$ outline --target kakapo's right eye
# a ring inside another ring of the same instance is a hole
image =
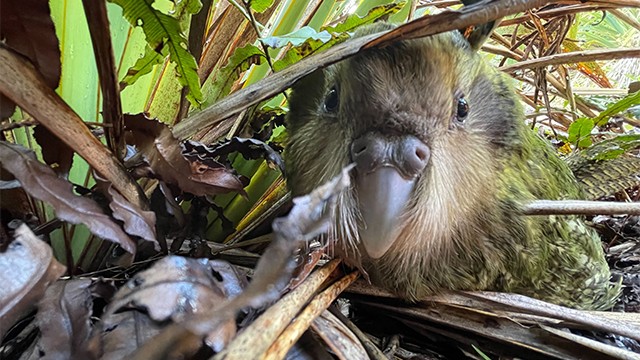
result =
[[[330,112],[334,112],[338,109],[339,103],[338,91],[337,90],[335,86],[333,86],[326,95],[324,103],[324,107],[325,111]]]

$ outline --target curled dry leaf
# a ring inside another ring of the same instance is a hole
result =
[[[156,120],[147,119],[142,113],[137,115],[125,115],[126,136],[127,142],[136,146],[148,163],[155,176],[167,183],[178,186],[181,190],[199,196],[219,194],[234,191],[242,191],[244,184],[234,172],[221,164],[201,163],[193,164],[183,156],[180,144],[166,125]]]
[[[279,153],[272,148],[267,144],[259,140],[251,138],[245,138],[233,137],[233,138],[208,146],[195,141],[188,140],[183,143],[183,155],[191,161],[198,160],[205,163],[218,157],[224,157],[233,152],[238,152],[243,155],[246,159],[251,159],[264,158],[270,164],[277,167],[283,174],[285,169],[284,163]]]
[[[95,236],[114,242],[130,253],[135,253],[136,244],[110,217],[103,213],[98,204],[88,198],[75,195],[72,190],[72,184],[58,177],[51,168],[37,161],[33,152],[21,146],[5,142],[0,142],[0,162],[5,169],[13,174],[20,182],[25,190],[33,197],[46,202],[54,208],[57,217],[65,221],[75,224],[84,224]]]
[[[155,212],[145,210],[127,200],[108,182],[98,174],[94,172],[93,175],[101,192],[106,195],[109,200],[109,206],[112,211],[112,216],[116,219],[122,221],[124,229],[127,233],[141,238],[152,243],[156,251],[160,251],[160,246],[156,237],[156,216]]]
[[[31,310],[44,294],[49,284],[64,274],[66,268],[54,259],[51,248],[39,239],[35,235],[27,226],[23,224],[15,230],[15,238],[6,251],[0,254],[0,283],[2,287],[0,294],[0,336],[1,339],[8,329],[22,316]]]
[[[58,281],[47,288],[44,298],[39,302],[36,320],[41,334],[38,343],[34,346],[40,358],[55,359],[80,359],[88,357],[86,346],[91,330],[91,317],[93,301],[90,287],[92,283],[88,278],[78,280]]]
[[[113,212],[112,214],[114,218],[123,221],[125,231],[129,234],[138,236],[145,240],[153,243],[156,250],[160,251],[156,235],[155,227],[156,219],[154,211],[145,211],[128,201],[111,186],[109,186],[108,193],[111,198],[109,206]]]
[[[237,272],[235,268],[224,262],[214,260],[185,258],[176,256],[170,256],[158,261],[152,268],[139,273],[118,292],[107,309],[103,318],[103,339],[111,344],[110,338],[117,338],[126,343],[119,346],[130,349],[121,355],[129,354],[139,347],[141,338],[123,336],[120,332],[142,331],[151,338],[160,328],[154,324],[168,321],[181,322],[185,316],[214,310],[230,298],[236,297],[242,290],[247,280]],[[219,351],[236,333],[235,319],[229,319],[219,328],[207,335],[207,342]],[[148,322],[147,315],[153,322]]]
[[[275,219],[272,225],[275,238],[263,254],[255,269],[253,279],[245,292],[241,296],[247,297],[247,306],[258,307],[277,299],[290,281],[293,272],[297,266],[295,255],[297,251],[316,237],[326,232],[330,223],[330,219],[337,195],[349,186],[350,180],[348,173],[353,167],[352,166],[343,169],[342,173],[327,183],[315,189],[310,194],[293,199],[294,206],[286,217]]]

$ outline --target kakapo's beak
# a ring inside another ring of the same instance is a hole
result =
[[[407,212],[417,181],[430,160],[430,150],[428,146],[414,136],[406,136],[388,137],[376,132],[370,132],[355,140],[351,145],[351,156],[356,165],[356,191],[363,222],[359,229],[361,241],[368,256],[375,259],[384,255],[397,239],[403,219]]]

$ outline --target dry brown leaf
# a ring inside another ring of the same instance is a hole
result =
[[[99,206],[91,199],[75,195],[72,190],[72,184],[58,177],[51,168],[37,161],[33,152],[21,146],[5,142],[0,142],[0,162],[5,169],[13,174],[20,182],[25,190],[33,197],[46,202],[54,208],[57,217],[65,221],[75,224],[84,224],[95,236],[114,242],[130,253],[135,253],[136,245],[122,229],[108,216],[104,214]]]
[[[117,360],[126,359],[146,342],[152,339],[163,329],[163,325],[152,320],[147,315],[137,311],[127,311],[122,313],[113,314],[108,317],[103,319],[105,322],[102,326],[102,331],[98,335],[101,343],[102,353],[99,359],[108,360]]]
[[[0,37],[6,45],[27,58],[43,76],[47,84],[52,90],[58,86],[61,72],[60,52],[53,22],[51,18],[48,2],[36,0],[3,0],[0,15]],[[0,118],[4,119],[12,115],[15,104],[0,94]]]
[[[179,321],[187,314],[214,308],[229,296],[235,296],[239,293],[242,282],[241,277],[233,268],[220,261],[203,259],[194,259],[175,256],[168,256],[158,261],[149,269],[136,274],[127,285],[119,290],[105,312],[105,316],[128,309],[141,309],[146,311],[153,320],[160,321],[172,320]]]
[[[93,302],[90,287],[92,283],[88,278],[79,280],[58,281],[47,288],[44,298],[39,303],[36,319],[41,335],[36,347],[40,359],[81,359],[88,358],[86,346],[91,330],[91,316]]]
[[[33,309],[38,300],[43,296],[48,285],[65,273],[65,267],[54,259],[51,248],[35,236],[31,230],[24,223],[14,231],[15,238],[6,251],[0,254],[0,283],[2,287],[0,294],[0,336],[1,339],[8,329],[22,316]]]
[[[114,187],[130,201],[142,207],[147,207],[147,200],[139,185],[135,183],[118,158],[112,153],[94,136],[85,123],[69,106],[60,96],[47,86],[40,74],[21,57],[6,47],[0,47],[0,91],[17,103],[23,110],[31,115],[60,139],[67,140],[67,144],[79,155],[83,157],[95,170],[112,183]]]
[[[121,195],[110,185],[107,192],[111,199],[109,206],[113,212],[112,216],[124,223],[123,227],[126,232],[131,235],[137,236],[145,240],[153,243],[156,250],[159,251],[160,247],[156,237],[155,224],[156,226],[156,216],[154,212],[144,210],[128,201]]]
[[[33,135],[40,146],[43,159],[45,163],[53,167],[54,171],[62,177],[66,179],[67,178],[73,162],[74,151],[63,141],[58,138],[45,127],[40,124],[33,129]]]
[[[108,307],[103,318],[103,340],[112,345],[115,338],[125,342],[120,349],[113,349],[120,355],[129,354],[146,341],[164,341],[153,337],[163,328],[155,325],[169,320],[180,323],[187,315],[211,311],[222,305],[227,299],[239,295],[247,280],[237,272],[235,268],[224,262],[214,260],[185,258],[176,256],[169,256],[159,261],[149,269],[139,273],[122,288],[118,292]],[[207,335],[207,342],[217,351],[221,350],[236,333],[235,319],[230,319]],[[131,337],[120,334],[133,332],[138,327],[144,334],[142,340],[139,336]]]
[[[192,165],[182,154],[182,149],[179,142],[173,135],[169,128],[164,124],[155,120],[148,119],[142,114],[137,115],[125,115],[126,137],[128,143],[134,144],[143,155],[155,175],[166,183],[178,186],[181,190],[199,196],[219,194],[234,191],[242,191],[244,186],[238,177],[229,169],[220,164],[218,168],[201,164]]]
[[[168,327],[151,342],[144,345],[131,357],[134,359],[168,359],[165,349],[177,349],[187,339],[201,339],[233,320],[239,311],[248,307],[258,308],[278,299],[290,280],[292,272],[296,267],[295,254],[298,249],[326,230],[330,222],[330,217],[337,196],[349,186],[350,182],[349,170],[353,167],[346,167],[342,173],[327,183],[314,190],[311,194],[293,199],[294,206],[287,217],[276,219],[273,224],[275,239],[261,257],[254,271],[254,277],[245,290],[232,300],[224,303],[220,306],[200,314],[189,317],[186,321],[178,325]],[[186,348],[179,354],[186,355],[193,348]],[[333,262],[334,269],[338,263]]]

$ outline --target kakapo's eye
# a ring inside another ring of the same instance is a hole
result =
[[[338,109],[339,103],[338,91],[337,90],[335,86],[333,86],[326,95],[324,103],[324,107],[325,111],[330,112],[334,112]]]
[[[457,110],[456,117],[457,121],[461,122],[462,124],[468,115],[469,110],[469,106],[467,102],[463,96],[459,96],[457,100]]]

